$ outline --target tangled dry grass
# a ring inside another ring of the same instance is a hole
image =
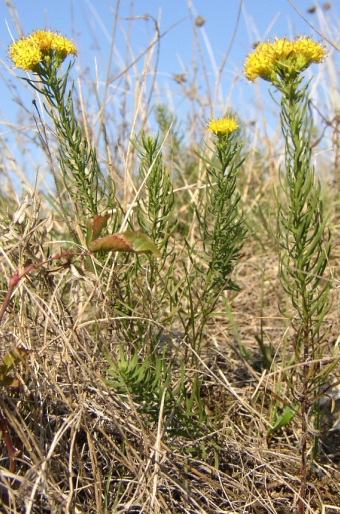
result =
[[[49,265],[33,272],[19,284],[1,327],[3,350],[21,346],[29,350],[27,357],[16,371],[21,379],[19,388],[2,390],[1,410],[18,454],[12,471],[3,439],[1,472],[3,512],[148,512],[152,513],[219,512],[289,513],[296,503],[299,489],[299,429],[293,423],[269,437],[267,431],[274,407],[277,384],[282,381],[281,397],[289,401],[282,377],[284,373],[280,361],[284,344],[290,352],[289,327],[276,306],[285,300],[278,282],[275,253],[271,250],[263,251],[254,240],[249,242],[239,266],[237,278],[242,290],[229,299],[230,311],[222,301],[206,330],[203,348],[195,360],[201,381],[201,393],[208,416],[201,433],[190,438],[168,435],[167,420],[160,404],[157,422],[152,422],[133,398],[119,394],[103,382],[108,364],[104,354],[117,355],[124,336],[119,315],[113,313],[107,301],[106,284],[90,272],[81,276],[66,263]],[[310,467],[308,512],[319,512],[323,509],[339,507],[339,430],[332,431],[340,412],[327,404],[321,436],[322,446],[320,462]],[[36,260],[44,260],[50,231],[54,225],[40,215],[38,204],[27,207],[24,221],[2,231],[3,250],[2,271],[7,280],[13,267],[27,265],[32,254]],[[338,236],[335,232],[334,250],[330,267],[333,276],[332,307],[327,317],[329,350],[324,359],[331,357],[338,333],[339,322],[338,253]],[[177,333],[169,333],[165,327],[162,344],[167,345],[174,368],[192,351]],[[271,369],[265,369],[263,355],[259,349],[258,338],[272,351]],[[241,345],[249,351],[250,359],[242,356]],[[340,375],[337,367],[330,380],[334,380]],[[145,337],[152,323],[145,322]],[[190,376],[192,365],[188,364],[185,372]]]

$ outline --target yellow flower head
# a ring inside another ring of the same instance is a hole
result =
[[[54,32],[43,30],[36,30],[26,37],[12,43],[9,49],[9,55],[15,66],[24,70],[38,71],[39,63],[45,61],[49,60],[55,56],[56,64],[58,67],[68,54],[72,54],[76,55],[77,51],[75,46],[69,39]]]
[[[258,76],[269,81],[274,82],[278,75],[296,75],[305,69],[313,62],[317,63],[321,62],[325,54],[325,51],[321,44],[313,41],[309,38],[301,37],[292,41],[285,38],[277,39],[273,42],[268,42],[258,45],[254,51],[248,55],[244,65],[244,71],[247,78],[253,82]]]
[[[231,117],[224,117],[226,118],[214,119],[210,120],[208,124],[208,129],[217,135],[221,135],[223,134],[227,135],[234,131],[238,126],[235,119]]]
[[[42,53],[37,45],[26,39],[20,39],[12,43],[10,47],[8,52],[10,58],[16,67],[23,69],[25,71],[34,70],[38,64],[42,59]]]
[[[294,47],[296,60],[297,64],[300,68],[304,69],[309,66],[311,62],[318,63],[322,62],[325,55],[325,50],[322,45],[313,41],[309,38],[300,38],[295,41]]]
[[[57,33],[49,31],[41,30],[35,30],[29,37],[38,44],[39,47],[42,52],[48,52],[55,51],[60,57],[64,56],[65,57],[70,54],[78,54],[75,46],[70,40],[63,36]]]

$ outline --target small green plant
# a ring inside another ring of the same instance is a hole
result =
[[[171,367],[165,356],[165,352],[161,355],[156,354],[142,358],[137,350],[129,357],[124,349],[120,347],[119,354],[114,361],[109,355],[105,356],[110,366],[106,371],[110,378],[103,381],[113,389],[115,393],[133,402],[134,408],[138,409],[139,414],[144,414],[149,425],[159,424],[159,417],[162,416],[162,426],[166,439],[177,437],[183,437],[193,440],[203,435],[204,431],[204,422],[206,418],[196,381],[194,380],[191,387],[191,391],[187,390],[185,375],[183,364],[174,384]]]
[[[139,151],[140,163],[140,177],[142,178],[144,186],[144,194],[142,194],[138,202],[137,217],[139,224],[142,230],[151,235],[154,241],[159,243],[166,248],[170,239],[174,232],[177,224],[174,220],[174,204],[175,200],[173,190],[171,178],[163,166],[162,149],[158,141],[158,137],[154,138],[143,134],[139,145],[137,141],[137,147]]]
[[[247,233],[244,219],[239,207],[240,196],[236,187],[236,176],[244,160],[240,156],[241,145],[237,136],[237,125],[235,119],[230,117],[219,119],[214,119],[209,122],[209,129],[214,135],[214,146],[211,159],[206,153],[200,156],[207,168],[207,184],[206,193],[195,210],[199,226],[200,238],[193,248],[189,248],[189,256],[192,260],[195,272],[188,276],[188,286],[190,301],[190,316],[186,324],[186,336],[195,349],[199,349],[206,324],[223,292],[227,290],[239,290],[231,275],[239,258]]]

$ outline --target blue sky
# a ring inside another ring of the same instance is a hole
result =
[[[78,69],[88,67],[93,70],[96,62],[99,76],[104,79],[107,69],[107,62],[117,3],[119,3],[116,31],[113,65],[111,71],[113,76],[124,68],[126,57],[126,31],[132,28],[129,40],[132,54],[136,56],[145,48],[153,36],[154,24],[151,18],[145,20],[145,15],[150,15],[158,21],[161,34],[171,28],[161,40],[158,78],[161,82],[170,81],[173,74],[188,73],[192,64],[195,44],[194,40],[192,19],[197,15],[203,16],[206,21],[202,28],[197,31],[204,57],[208,66],[209,76],[213,84],[215,70],[220,66],[228,50],[228,56],[222,80],[223,94],[227,95],[230,81],[237,72],[242,72],[242,63],[254,42],[274,37],[292,37],[302,33],[318,37],[287,0],[173,0],[121,0],[117,2],[113,0],[61,0],[57,2],[49,0],[11,0],[0,4],[0,15],[1,37],[0,57],[7,63],[6,49],[11,40],[6,23],[15,39],[18,35],[18,25],[25,35],[35,28],[51,28],[73,38],[79,48]],[[315,0],[296,0],[295,5],[310,22],[318,26],[317,16],[318,12],[333,19],[340,14],[340,0],[333,1],[331,9],[324,11],[320,6],[315,14],[306,13],[308,8],[316,4]],[[21,20],[16,27],[15,19]],[[242,76],[242,85],[247,85]]]
[[[211,107],[210,115],[219,116],[222,109],[242,110],[242,115],[251,119],[255,112],[254,105],[255,88],[245,80],[242,74],[242,64],[253,43],[277,36],[293,37],[300,34],[312,35],[316,40],[321,39],[296,11],[288,0],[133,0],[107,0],[8,0],[0,2],[0,57],[2,64],[2,80],[0,86],[0,111],[2,119],[14,120],[17,113],[17,107],[13,99],[16,93],[12,86],[24,90],[23,85],[11,78],[9,86],[5,86],[9,74],[6,50],[11,40],[10,31],[14,38],[38,28],[57,30],[74,40],[78,48],[78,55],[74,72],[76,76],[88,69],[93,78],[97,74],[100,83],[105,81],[113,30],[115,33],[115,43],[110,74],[113,89],[116,83],[114,79],[124,68],[127,61],[131,61],[143,51],[152,39],[155,25],[153,19],[158,22],[160,33],[165,33],[161,40],[157,78],[160,88],[158,93],[169,101],[171,110],[184,114],[188,108],[181,104],[180,86],[172,79],[173,75],[182,73],[189,81],[193,79],[193,62],[200,59],[197,47],[198,40],[206,66],[210,93],[213,97],[216,72],[225,58],[226,62],[223,70],[219,95]],[[322,9],[323,2],[316,0],[296,0],[294,4],[308,20],[317,27],[327,26],[328,20],[338,20],[340,13],[340,0],[334,0],[328,10]],[[196,28],[196,41],[193,20],[198,14],[206,19],[202,28]],[[202,74],[197,76],[197,88],[203,94],[207,87]],[[32,109],[29,95],[20,91],[28,109]],[[313,5],[318,5],[317,10],[313,15],[306,11]],[[268,89],[268,84],[264,83],[257,87]],[[268,110],[272,103],[268,94]],[[333,37],[338,37],[339,29]],[[144,62],[141,58],[139,66]],[[3,123],[0,118],[0,128]]]
[[[162,39],[160,55],[159,77],[171,78],[172,74],[183,72],[191,66],[193,47],[193,38],[192,17],[199,15],[206,19],[205,24],[198,32],[203,52],[213,70],[214,65],[219,66],[232,41],[226,67],[226,74],[242,69],[242,62],[254,42],[276,36],[281,37],[285,36],[292,37],[298,34],[306,34],[318,37],[287,0],[134,0],[107,1],[103,0],[61,0],[57,2],[49,0],[11,0],[0,3],[0,16],[1,36],[0,58],[7,60],[6,49],[11,40],[6,26],[6,22],[15,39],[18,35],[13,18],[18,17],[24,35],[36,28],[47,28],[58,30],[64,34],[73,38],[79,49],[79,63],[83,66],[94,67],[94,58],[105,69],[113,27],[116,3],[119,3],[115,55],[116,69],[117,73],[125,60],[125,50],[124,31],[128,29],[131,18],[134,17],[130,39],[132,49],[136,56],[152,38],[154,25],[151,19],[147,20],[142,16],[148,14],[158,21],[161,34],[172,27]],[[306,9],[316,4],[315,0],[295,0],[295,5],[310,22],[318,25],[316,14],[308,14]],[[325,15],[333,19],[340,14],[340,1],[335,0]],[[7,5],[13,5],[14,9],[10,9]]]

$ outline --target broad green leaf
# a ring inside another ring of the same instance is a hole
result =
[[[277,418],[273,426],[268,429],[268,435],[270,435],[281,428],[287,425],[295,415],[299,408],[298,404],[293,403],[291,406],[285,406],[285,407],[282,412]]]
[[[11,387],[15,388],[19,387],[20,384],[19,381],[17,377],[5,376],[1,376],[0,379],[0,386],[5,387]]]
[[[102,252],[114,251],[131,252],[139,254],[141,253],[150,254],[156,257],[160,256],[159,250],[151,239],[146,235],[140,232],[136,232],[129,230],[122,233],[117,233],[91,241],[89,245],[89,250],[94,253],[104,251]]]
[[[11,387],[19,387],[19,382],[17,378],[9,376],[9,374],[13,369],[17,365],[25,358],[29,350],[19,347],[20,348],[15,348],[7,352],[1,360],[0,363],[0,386]]]

